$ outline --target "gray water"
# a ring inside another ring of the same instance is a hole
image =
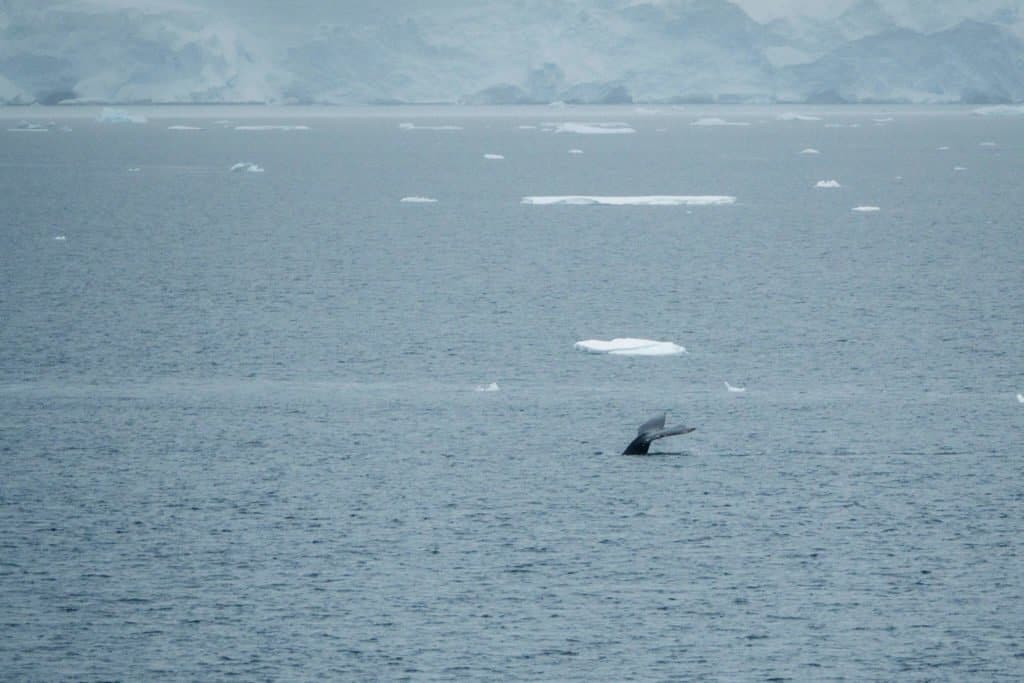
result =
[[[28,114],[73,128],[42,133],[0,132],[0,667],[6,680],[1018,680],[1024,677],[1023,406],[1024,286],[1024,118],[977,117],[956,109],[822,109],[820,121],[780,121],[774,109],[696,110],[346,110],[151,109],[149,124],[100,125],[89,110],[6,110],[4,130]],[[525,206],[522,195],[728,194],[734,205],[681,207]],[[624,336],[675,341],[690,353],[662,358],[610,357],[574,351],[577,340]],[[638,424],[660,409],[698,431],[656,443],[649,458],[619,456]],[[586,119],[632,123],[633,135],[570,135],[518,126]],[[214,121],[305,124],[310,130],[239,131]],[[751,122],[744,127],[691,127],[702,114]],[[402,130],[403,122],[461,125],[461,130]],[[230,173],[240,160],[261,164],[265,173]],[[434,197],[437,204],[400,203],[407,194]],[[815,189],[815,181],[835,178],[841,189]]]

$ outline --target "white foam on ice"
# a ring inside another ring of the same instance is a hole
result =
[[[130,112],[120,109],[108,107],[104,107],[96,119],[102,123],[131,123],[138,124],[147,123],[147,119],[143,114]]]
[[[482,155],[484,159],[493,160],[502,160],[506,157],[500,154],[490,153],[486,153]]]
[[[636,130],[628,124],[620,122],[563,122],[559,123],[550,123],[544,124],[544,129],[556,133],[566,133],[590,135],[621,134],[631,134],[636,133]]]
[[[234,126],[234,130],[241,131],[303,131],[310,130],[310,126],[304,125],[265,124],[267,125],[242,125]]]
[[[876,212],[880,210],[880,207],[876,206],[866,205],[862,205],[851,208],[852,211],[861,212]]]
[[[704,117],[690,123],[691,126],[713,127],[718,126],[749,126],[750,122],[738,121],[730,121],[717,117]]]
[[[436,203],[438,200],[434,198],[422,196],[407,196],[400,199],[400,202],[405,203]]]
[[[264,168],[255,163],[247,162],[240,162],[233,165],[230,169],[231,172],[245,172],[260,173],[264,172]]]
[[[812,148],[805,148],[798,153],[805,155],[815,155],[820,154],[819,150]]]
[[[575,349],[589,353],[615,355],[660,356],[678,355],[687,352],[684,347],[668,341],[660,341],[638,338],[616,338],[608,341],[594,339],[578,341],[574,345]]]
[[[420,125],[409,122],[404,122],[399,124],[399,128],[403,130],[424,130],[445,131],[462,130],[461,126],[447,124],[441,125]]]
[[[785,112],[778,115],[776,118],[783,121],[820,121],[822,117],[792,112]]]
[[[477,386],[474,390],[478,392],[495,392],[500,391],[500,386],[495,382],[491,382],[490,384]]]
[[[171,125],[173,126],[168,126],[167,130],[182,131],[195,131],[202,130],[202,128],[194,126],[184,125]]]
[[[584,152],[582,149],[574,148],[569,150],[568,151],[569,154],[578,155],[584,154]]]
[[[521,203],[531,205],[613,205],[617,206],[632,205],[660,206],[701,205],[718,205],[733,204],[737,199],[732,196],[685,196],[663,195],[639,196],[599,196],[572,195],[568,196],[527,196],[522,198]]]
[[[819,180],[815,185],[816,188],[837,188],[841,187],[840,183],[837,180],[832,179],[828,180]]]

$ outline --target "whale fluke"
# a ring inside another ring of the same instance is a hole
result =
[[[647,454],[651,442],[669,436],[685,434],[695,431],[695,428],[679,425],[665,428],[666,412],[661,412],[645,422],[639,427],[637,436],[626,448],[623,452],[624,455],[636,455]]]

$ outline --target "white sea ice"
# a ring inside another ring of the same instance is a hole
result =
[[[66,241],[66,239],[67,239],[65,235],[58,235],[54,237],[55,242],[56,241]]]
[[[807,155],[815,155],[820,154],[819,150],[812,148],[806,148],[802,150],[801,149],[800,154]]]
[[[574,344],[575,349],[590,353],[616,355],[664,356],[676,355],[686,353],[686,348],[667,341],[660,341],[638,338],[616,338],[608,341],[592,339],[579,341]]]
[[[518,128],[520,130],[533,130],[537,129],[537,125],[531,125],[525,124],[523,125],[519,125]]]
[[[446,125],[420,125],[408,122],[399,123],[399,128],[403,130],[433,130],[437,131],[462,130],[461,126],[445,124]]]
[[[618,206],[629,205],[664,206],[695,205],[718,205],[733,204],[737,198],[730,196],[679,196],[663,195],[641,196],[594,196],[574,195],[572,196],[527,196],[522,198],[521,203],[531,205],[554,205],[558,204],[569,205],[614,205]]]
[[[141,169],[138,167],[130,167],[126,170],[130,173],[136,173],[140,172]]]
[[[789,121],[820,121],[822,117],[792,112],[785,112],[780,114],[776,117],[778,120]]]
[[[233,165],[230,169],[231,172],[245,172],[260,173],[264,172],[264,168],[255,163],[247,162],[240,162]]]
[[[826,128],[859,128],[861,124],[857,123],[827,123],[823,125]]]
[[[545,129],[555,133],[567,133],[593,135],[614,134],[629,134],[636,133],[636,130],[628,124],[619,122],[595,122],[591,123],[573,122],[561,122],[563,123],[544,124]]]
[[[194,126],[184,125],[172,125],[167,128],[168,130],[183,131],[195,131],[202,130],[202,128]]]
[[[480,385],[475,387],[475,391],[480,392],[495,392],[500,391],[499,385],[495,382],[491,382],[490,384],[484,385]]]
[[[1024,394],[1020,393],[1017,393],[1017,398],[1018,402],[1024,404]]]
[[[506,157],[500,154],[490,153],[485,153],[483,156],[484,159],[493,160],[502,160]]]
[[[967,168],[963,166],[958,165],[953,167],[954,172],[955,171],[963,171],[967,170]]]
[[[880,210],[880,207],[876,206],[866,205],[862,205],[851,208],[852,211],[861,212],[876,212]]]
[[[947,151],[951,148],[948,146],[941,146],[936,149],[939,151]]]
[[[816,188],[837,188],[841,187],[840,183],[837,180],[832,179],[828,180],[819,180],[815,185]]]
[[[723,126],[749,126],[750,122],[738,121],[730,121],[717,117],[704,117],[690,123],[691,126],[702,126],[706,127]]]
[[[979,143],[979,146],[984,147],[996,147],[998,146],[996,142],[992,141],[984,141]]]
[[[50,128],[44,125],[22,120],[15,127],[7,128],[8,132],[48,132]]]
[[[422,196],[407,196],[400,199],[400,202],[405,203],[436,203],[438,200],[434,198]]]
[[[746,391],[746,387],[740,387],[731,385],[727,380],[724,383],[728,391],[734,393],[742,393]]]
[[[574,148],[567,151],[570,154],[576,155],[580,155],[584,153],[583,149]]]
[[[1024,115],[1024,105],[996,105],[977,108],[972,111],[973,115],[986,116],[990,116],[994,115],[1003,116]]]
[[[138,124],[147,123],[147,119],[142,113],[134,113],[121,109],[108,107],[104,107],[97,118],[100,123],[131,123]]]
[[[234,130],[241,131],[271,131],[275,130],[280,131],[303,131],[310,130],[310,127],[306,125],[286,125],[268,124],[266,125],[242,125],[234,126]]]

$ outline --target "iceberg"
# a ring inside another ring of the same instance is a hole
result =
[[[484,159],[493,160],[502,160],[505,158],[502,154],[486,153],[483,156]]]
[[[171,125],[173,126],[168,126],[167,130],[182,131],[195,131],[202,130],[202,128],[194,126],[184,125]]]
[[[880,210],[880,207],[876,206],[866,205],[862,205],[851,208],[852,211],[861,212],[876,212]]]
[[[660,341],[638,338],[616,338],[608,341],[594,339],[578,341],[574,345],[575,349],[589,353],[615,355],[654,356],[666,356],[687,353],[685,347],[666,341]]]
[[[701,126],[705,127],[724,126],[749,126],[750,122],[736,121],[730,121],[717,117],[704,117],[690,123],[691,126]]]
[[[837,188],[841,187],[840,183],[833,179],[829,180],[822,180],[818,181],[815,185],[816,188]]]
[[[420,125],[408,122],[399,123],[399,128],[403,130],[428,130],[443,131],[462,130],[462,126],[452,125]]]
[[[630,205],[662,206],[699,205],[718,205],[733,204],[737,198],[730,196],[719,196],[715,195],[699,196],[684,196],[662,195],[640,196],[599,196],[572,195],[568,196],[527,196],[522,198],[521,203],[531,205],[554,205],[558,204],[567,205],[613,205],[617,206]]]
[[[269,131],[273,130],[286,131],[301,131],[310,130],[309,126],[303,125],[240,125],[234,126],[234,130],[243,131]]]
[[[120,109],[108,107],[104,107],[97,118],[100,123],[129,123],[140,124],[147,123],[147,119],[142,113],[133,113]]]
[[[400,199],[400,202],[405,203],[435,203],[438,201],[437,199],[423,196],[407,196]]]
[[[800,154],[807,155],[816,155],[821,153],[817,149],[811,148],[806,148],[802,150],[801,149]]]
[[[231,172],[245,172],[260,173],[264,172],[264,168],[255,163],[247,162],[240,162],[233,165],[230,169]]]
[[[612,134],[629,134],[636,133],[636,130],[627,124],[618,122],[594,123],[566,122],[553,124],[545,124],[545,129],[555,133],[567,133],[593,135]]]

